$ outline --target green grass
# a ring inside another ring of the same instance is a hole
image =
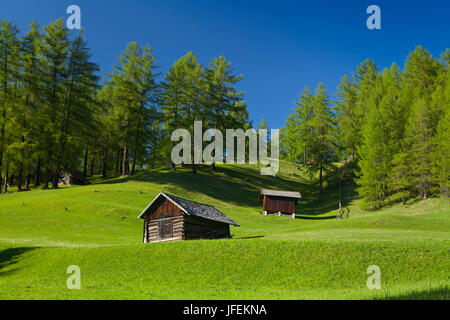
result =
[[[362,211],[356,198],[351,205],[349,218],[337,220],[337,189],[332,185],[328,186],[325,196],[317,198],[316,187],[296,165],[282,161],[281,171],[277,178],[260,176],[258,168],[253,166],[219,166],[219,173],[213,173],[204,167],[196,176],[181,167],[176,174],[166,170],[141,171],[135,178],[97,180],[91,185],[53,190],[12,193],[0,196],[0,299],[450,299],[450,224],[448,199],[436,199],[395,206],[379,211]],[[142,244],[142,221],[135,218],[162,189],[168,192],[197,201],[214,205],[239,223],[242,227],[231,229],[233,240],[202,240],[166,243]],[[297,208],[297,219],[261,215],[257,196],[259,187],[299,190],[303,197]],[[68,265],[78,265],[81,269],[82,290],[67,290],[66,284]],[[377,264],[381,269],[381,290],[368,290],[366,268]]]

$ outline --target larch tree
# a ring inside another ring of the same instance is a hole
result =
[[[240,107],[239,101],[242,102],[243,93],[238,91],[236,87],[237,83],[242,79],[242,75],[235,75],[231,66],[231,62],[227,61],[224,57],[221,56],[212,60],[204,71],[204,75],[206,83],[205,103],[204,112],[206,115],[205,124],[210,128],[217,129],[223,132],[228,128],[232,128],[235,126],[243,125],[234,116],[236,109]],[[211,169],[215,171],[215,162],[211,162]]]
[[[324,191],[323,185],[325,172],[332,168],[336,150],[335,133],[335,126],[332,112],[331,111],[329,98],[322,83],[319,83],[315,91],[313,103],[313,116],[309,122],[312,132],[312,140],[309,155],[308,169],[319,173],[319,193],[322,195]]]
[[[65,28],[63,19],[59,19],[44,27],[44,32],[42,38],[42,74],[41,79],[43,83],[42,89],[44,104],[43,103],[42,113],[46,124],[43,128],[42,136],[44,142],[42,146],[45,151],[45,162],[44,189],[48,189],[48,184],[51,180],[53,189],[58,187],[58,175],[59,170],[58,159],[58,143],[60,136],[60,125],[58,121],[62,118],[65,92],[64,83],[67,71],[67,61],[70,43],[69,38],[69,30]]]
[[[117,91],[115,96],[117,100],[119,118],[121,118],[121,130],[122,134],[121,139],[123,147],[122,175],[135,174],[136,162],[141,155],[147,151],[146,140],[150,135],[151,124],[157,116],[157,111],[154,106],[157,87],[154,74],[155,64],[155,59],[149,46],[142,48],[135,42],[131,42],[119,58],[119,65],[114,66],[114,71],[111,75],[111,82]],[[131,169],[130,166],[130,152],[133,151]]]
[[[14,100],[17,94],[17,88],[18,78],[20,40],[18,38],[18,28],[11,22],[5,20],[0,23],[0,84],[1,88],[0,105],[0,183],[0,192],[2,183],[4,188],[3,192],[7,192],[9,167],[6,153],[9,139],[7,126],[12,112],[11,108]]]
[[[338,140],[340,143],[342,148],[344,158],[350,156],[353,161],[355,158],[356,150],[358,141],[358,137],[355,133],[356,129],[361,126],[361,115],[356,112],[357,96],[357,90],[354,83],[350,79],[349,75],[345,75],[341,80],[341,82],[338,87],[337,95],[339,99],[335,107],[338,126]]]
[[[403,103],[410,106],[407,117],[407,124],[401,152],[405,152],[410,163],[411,173],[411,179],[410,184],[411,188],[423,198],[427,199],[434,184],[432,174],[432,153],[435,141],[434,139],[436,132],[439,109],[432,102],[432,96],[438,85],[438,75],[443,72],[444,66],[437,61],[428,51],[419,46],[409,56],[406,62],[404,71],[402,75],[403,95],[402,94]]]
[[[365,118],[365,122],[362,127],[362,141],[358,151],[361,157],[359,164],[360,170],[358,174],[359,193],[363,198],[366,204],[374,208],[378,208],[383,205],[389,194],[390,175],[392,174],[393,162],[394,155],[398,152],[400,145],[403,122],[403,108],[399,101],[400,85],[400,70],[394,63],[389,70],[385,69],[377,78],[370,97],[368,97],[368,113]]]
[[[311,121],[314,115],[314,96],[308,87],[305,87],[300,96],[300,101],[295,103],[296,107],[293,113],[291,113],[286,122],[284,136],[282,140],[283,147],[289,156],[289,160],[307,165],[311,159],[310,152],[312,148],[313,137],[314,133],[312,127]]]

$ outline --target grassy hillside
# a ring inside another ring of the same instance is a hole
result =
[[[337,191],[331,185],[322,199],[317,197],[316,188],[294,164],[283,162],[278,178],[260,176],[258,168],[247,166],[219,166],[219,172],[213,173],[205,168],[195,175],[182,168],[175,173],[165,170],[144,171],[133,178],[98,180],[91,185],[54,190],[13,193],[0,196],[0,299],[88,299],[105,298],[128,299],[280,299],[439,298],[450,299],[449,255],[450,235],[450,207],[447,200],[437,199],[395,206],[381,211],[369,212],[360,209],[356,200],[351,204],[349,218],[337,220]],[[239,223],[242,227],[231,229],[233,240],[204,240],[164,243],[142,244],[142,221],[136,217],[161,190],[197,201],[214,205]],[[303,198],[297,208],[297,219],[261,215],[257,195],[260,187],[301,191]],[[66,267],[77,264],[81,269],[82,290],[67,290],[66,285]],[[382,290],[368,290],[366,268],[376,264],[381,268]]]

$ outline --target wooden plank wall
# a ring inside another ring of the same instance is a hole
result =
[[[296,201],[295,199],[280,197],[266,196],[265,194],[263,202],[263,211],[267,211],[269,213],[276,213],[280,212],[285,213],[295,213],[296,209]]]
[[[207,239],[230,238],[230,229],[228,224],[218,222],[197,217],[184,215],[184,237],[186,240],[201,239]]]
[[[167,199],[163,198],[158,200],[158,201],[150,212],[146,215],[144,225],[144,233],[144,237],[146,236],[146,239],[144,238],[144,242],[168,241],[169,240],[183,240],[184,236],[184,228],[183,211],[176,205]],[[160,239],[159,221],[163,219],[169,219],[172,224],[172,238]]]
[[[147,235],[148,233],[148,238],[147,242],[151,242],[175,240],[184,240],[184,221],[183,216],[175,216],[177,217],[166,218],[158,220],[148,220],[148,228]],[[159,221],[167,219],[171,220],[172,226],[172,238],[160,239]]]
[[[157,220],[163,218],[177,216],[183,215],[183,213],[181,209],[176,205],[172,202],[167,199],[164,198],[163,200],[159,200],[159,203],[155,204],[158,206],[151,212],[149,212],[150,218],[150,220]]]
[[[145,216],[144,223],[144,242],[172,241],[190,239],[205,239],[230,238],[230,228],[228,224],[223,223],[188,215],[184,215],[183,211],[177,206],[167,199],[161,199],[159,203],[156,203],[154,209]],[[172,224],[172,236],[161,240],[160,223],[163,219],[165,221],[169,220]]]

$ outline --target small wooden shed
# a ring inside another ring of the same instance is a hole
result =
[[[286,215],[295,218],[296,206],[298,200],[302,198],[300,192],[292,191],[284,191],[265,189],[261,189],[259,193],[259,201],[263,203],[263,215],[273,214],[281,216]]]
[[[214,207],[185,199],[169,194],[162,192],[145,208],[145,210],[137,217],[144,220],[143,235],[143,243],[151,242],[200,239],[205,239],[230,238],[230,225],[239,226],[236,222]]]

